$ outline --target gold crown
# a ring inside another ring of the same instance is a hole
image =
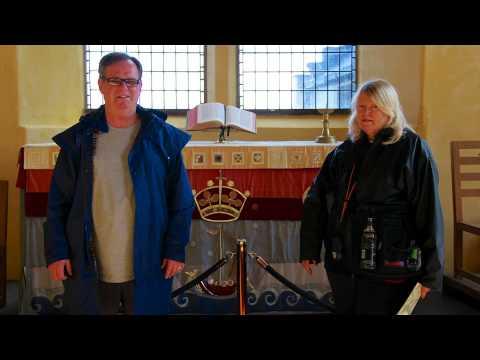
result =
[[[229,180],[226,186],[222,184],[224,179],[221,175],[219,178],[218,185],[214,185],[214,180],[207,180],[207,187],[197,193],[196,190],[192,190],[196,206],[201,218],[206,221],[213,222],[230,222],[238,219],[244,207],[247,197],[251,194],[248,190],[243,193],[234,187],[235,185],[233,181]]]

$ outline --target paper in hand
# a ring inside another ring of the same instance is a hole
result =
[[[398,312],[397,315],[411,315],[421,296],[421,288],[422,288],[421,284],[417,282],[417,283],[410,294],[405,302]]]

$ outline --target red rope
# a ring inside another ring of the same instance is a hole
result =
[[[342,222],[344,215],[345,212],[347,208],[353,192],[357,184],[356,182],[352,184],[353,172],[354,174],[355,168],[355,164],[354,164],[351,172],[347,189],[343,203],[343,205],[340,219],[340,223]]]

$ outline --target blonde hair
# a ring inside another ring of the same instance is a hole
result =
[[[381,79],[375,79],[363,83],[357,90],[352,100],[351,109],[351,115],[348,122],[348,134],[351,140],[355,142],[360,138],[362,132],[357,123],[357,111],[356,107],[359,95],[364,94],[368,96],[382,112],[389,117],[389,121],[385,127],[389,127],[394,131],[390,138],[383,142],[383,144],[392,144],[398,141],[401,137],[404,129],[408,128],[414,132],[414,131],[408,123],[402,110],[397,92],[393,86],[388,81]]]

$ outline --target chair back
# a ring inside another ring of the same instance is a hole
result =
[[[463,212],[463,201],[465,198],[478,197],[480,202],[480,141],[451,141],[451,148],[452,184],[453,193],[454,223],[464,223]],[[473,171],[468,171],[467,167],[461,165],[477,165]]]

